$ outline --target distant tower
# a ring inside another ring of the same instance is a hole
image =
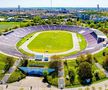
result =
[[[99,11],[100,8],[98,3],[97,6],[97,10],[99,13],[100,9]]]
[[[18,15],[20,15],[20,5],[18,5]]]
[[[50,1],[51,3],[50,2],[51,5],[51,9],[52,7],[52,0]]]

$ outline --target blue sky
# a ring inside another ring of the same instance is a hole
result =
[[[99,3],[100,7],[108,7],[108,0],[52,0],[52,6],[55,7],[96,7],[97,3],[98,5]],[[18,7],[16,6],[21,5],[21,7],[50,7],[51,5],[51,0],[0,0],[0,7]]]

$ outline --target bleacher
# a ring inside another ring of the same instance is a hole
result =
[[[31,26],[29,27],[19,28],[15,30],[5,33],[4,34],[0,36],[0,51],[1,51],[8,54],[16,56],[18,56],[18,57],[22,55],[16,48],[16,45],[20,39],[31,33],[39,31],[55,30],[66,30],[72,32],[76,32],[82,34],[85,38],[87,42],[87,48],[92,48],[96,46],[101,45],[96,42],[102,43],[104,40],[98,38],[98,39],[96,38],[100,36],[96,34],[100,33],[100,30],[98,33],[98,30],[90,29],[92,28],[87,28],[76,26],[59,25],[42,25],[38,26]],[[104,33],[103,36],[105,36]]]

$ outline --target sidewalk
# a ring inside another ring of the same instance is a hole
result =
[[[12,73],[15,71],[21,60],[19,59],[17,60],[16,60],[14,64],[4,76],[2,80],[1,80],[4,85],[8,80]]]

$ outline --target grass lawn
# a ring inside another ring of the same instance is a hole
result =
[[[1,32],[5,30],[5,29],[9,29],[15,27],[16,26],[20,26],[20,22],[0,22],[0,30]]]
[[[71,49],[72,47],[73,49],[73,44],[72,37],[71,33],[70,33],[66,31],[47,31],[45,32],[44,32],[38,35],[28,46],[29,49],[36,52],[41,52],[45,53],[43,52],[48,51],[48,53],[50,53],[63,52]]]
[[[3,71],[6,64],[5,62],[6,56],[2,54],[0,54],[0,81],[4,75],[2,72]]]
[[[15,82],[22,79],[26,77],[27,76],[20,71],[21,70],[16,70],[16,71],[12,73],[7,82],[8,83],[10,83]]]
[[[102,64],[103,64],[103,62],[105,58],[105,56],[103,56],[103,52],[108,52],[108,48],[105,48],[105,49],[95,54],[94,55],[94,56],[99,63]]]
[[[79,34],[77,34],[77,36],[79,40],[80,50],[84,50],[86,48],[87,44],[87,43],[83,35]]]

